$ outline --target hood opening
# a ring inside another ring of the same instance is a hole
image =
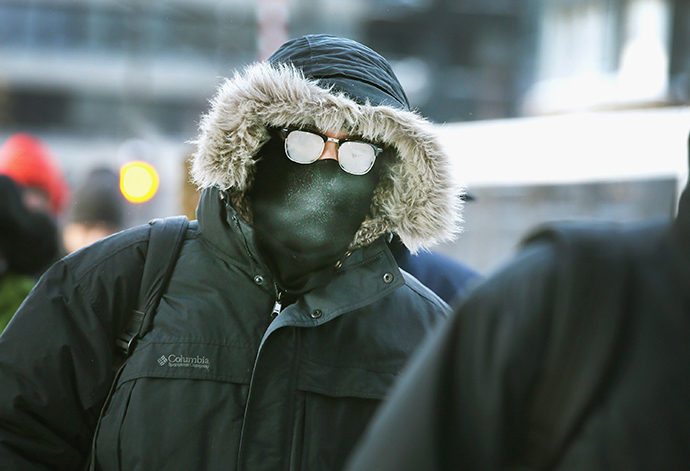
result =
[[[256,154],[268,140],[270,127],[313,126],[321,130],[340,129],[373,142],[380,142],[389,149],[390,161],[374,193],[371,215],[365,219],[351,244],[352,248],[368,245],[384,234],[396,233],[413,253],[452,238],[460,231],[462,190],[454,181],[449,160],[429,123],[415,112],[402,106],[407,100],[385,59],[364,46],[351,47],[354,41],[324,36],[302,38],[289,42],[267,61],[250,65],[223,82],[211,103],[211,108],[202,118],[192,166],[192,177],[200,188],[215,186],[227,191],[236,210],[248,223],[252,220],[245,194],[252,184]],[[346,82],[367,88],[371,82],[378,84],[371,93],[354,100],[346,89]],[[337,43],[336,53],[314,57],[314,42],[321,42],[322,50],[329,41]],[[349,63],[353,56],[359,60],[355,67]],[[360,80],[360,75],[367,77],[368,82]]]

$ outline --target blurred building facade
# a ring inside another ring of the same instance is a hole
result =
[[[549,114],[584,110],[661,106],[687,101],[690,97],[690,3],[686,0],[382,0],[370,8],[363,33],[368,44],[397,60],[416,106],[438,123]]]
[[[260,41],[258,23],[260,4],[273,4],[285,9],[286,33],[289,37],[317,31],[345,35],[365,42],[391,59],[415,106],[436,123],[511,117],[567,111],[595,106],[642,106],[688,99],[690,67],[690,1],[681,0],[223,0],[0,0],[0,123],[3,133],[13,128],[45,130],[119,138],[142,137],[146,132],[167,136],[192,135],[195,121],[220,78],[239,66],[258,58]]]
[[[0,140],[17,131],[33,132],[45,139],[62,161],[66,175],[75,182],[92,167],[103,163],[120,164],[133,159],[147,160],[158,168],[162,181],[159,195],[130,214],[132,224],[180,212],[178,195],[183,184],[182,162],[190,151],[185,142],[195,137],[198,118],[221,79],[240,66],[264,56],[267,38],[323,32],[360,39],[390,59],[414,106],[436,123],[459,122],[553,114],[584,110],[658,107],[688,102],[690,87],[690,0],[0,0]]]

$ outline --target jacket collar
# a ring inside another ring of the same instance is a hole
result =
[[[222,192],[215,186],[202,191],[197,210],[197,215],[202,243],[214,253],[227,262],[252,273],[261,274],[268,271],[262,261],[257,247],[255,243],[251,227],[243,222],[230,205],[226,203]]]
[[[337,270],[329,283],[320,286],[298,298],[294,304],[287,306],[271,324],[265,333],[261,343],[274,331],[285,326],[314,327],[324,324],[340,316],[371,304],[393,292],[405,284],[404,278],[383,238],[368,246],[354,251],[343,263],[341,268]]]
[[[314,282],[309,284],[310,292],[305,298],[299,301],[305,309],[321,310],[324,319],[331,318],[360,305],[365,305],[388,294],[405,283],[394,258],[388,248],[383,236],[368,246],[347,253],[340,262],[322,273],[314,273]],[[199,204],[197,214],[202,243],[218,257],[244,271],[250,276],[260,275],[275,280],[258,249],[252,227],[244,221],[224,198],[223,192],[215,187],[203,190]]]

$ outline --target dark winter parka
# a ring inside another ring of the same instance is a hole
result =
[[[690,271],[690,186],[686,186],[675,222],[655,221],[628,225],[578,222],[551,226],[532,235],[518,257],[473,290],[441,329],[427,340],[399,382],[345,469],[354,471],[475,470],[626,471],[687,470],[690,462]]]
[[[399,103],[377,54],[352,41],[328,37],[306,37],[292,45],[307,58],[300,67],[281,62],[254,64],[224,83],[202,122],[193,174],[204,189],[197,212],[198,222],[192,222],[151,330],[139,342],[118,379],[97,431],[98,417],[113,380],[113,346],[126,314],[135,307],[149,236],[148,226],[127,230],[66,257],[48,271],[0,338],[0,468],[11,470],[81,470],[90,452],[95,431],[95,468],[106,470],[338,470],[412,351],[435,323],[446,315],[448,306],[414,279],[400,272],[385,242],[387,233],[396,232],[414,249],[450,237],[457,220],[457,196],[444,155],[425,121]],[[245,194],[251,183],[253,157],[268,137],[267,126],[309,123],[321,129],[344,129],[393,148],[397,157],[376,193],[371,214],[353,241],[350,251],[321,284],[273,315],[277,293],[276,282],[257,247]],[[339,80],[317,82],[318,73],[307,73],[308,64],[327,63],[343,69]],[[349,95],[362,79],[381,93]],[[358,57],[358,72],[351,76],[341,57]],[[392,106],[380,97],[393,97]]]

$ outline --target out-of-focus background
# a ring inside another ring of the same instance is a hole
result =
[[[221,80],[243,65],[266,57],[285,39],[310,33],[328,33],[350,37],[371,46],[390,60],[414,106],[438,127],[460,179],[475,199],[465,206],[466,231],[454,242],[438,249],[484,272],[491,271],[511,254],[526,229],[548,220],[588,217],[626,221],[672,216],[679,191],[687,176],[687,139],[690,123],[690,0],[0,0],[0,143],[16,132],[30,132],[43,140],[55,155],[70,184],[75,187],[96,166],[117,168],[131,161],[147,161],[157,170],[161,185],[151,200],[127,205],[126,224],[131,226],[159,217],[190,212],[184,205],[186,165],[199,118]]]

